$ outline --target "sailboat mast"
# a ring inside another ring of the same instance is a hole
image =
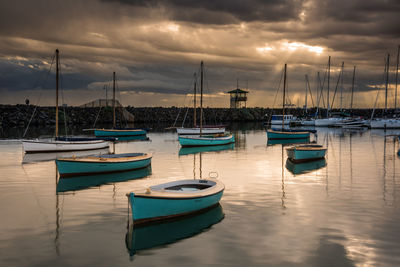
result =
[[[399,54],[400,50],[400,46],[399,44],[398,48],[396,69],[396,74],[395,89],[395,111],[397,108],[397,93],[398,77],[399,61]]]
[[[194,102],[193,121],[193,127],[196,128],[196,123],[197,125],[196,120],[196,93],[197,77],[195,72],[194,75],[194,99],[193,104]]]
[[[202,136],[202,131],[203,115],[203,65],[204,65],[202,60],[201,63],[201,89],[200,87],[201,91],[200,106],[200,136]]]
[[[59,115],[58,104],[59,86],[59,51],[60,50],[56,49],[56,124],[55,133],[56,139],[58,136],[58,131],[59,131],[58,127]]]
[[[285,62],[284,71],[284,79],[283,94],[283,98],[282,115],[283,115],[282,120],[282,131],[284,127],[285,110],[285,99],[286,83],[286,75],[287,65]]]
[[[351,114],[353,113],[353,98],[354,88],[355,76],[356,66],[354,66],[353,73],[352,83],[351,94],[351,102],[350,106]]]
[[[342,113],[343,109],[342,103],[343,99],[343,84],[344,68],[344,62],[342,62],[341,73],[341,84],[340,99],[340,110]]]
[[[113,72],[113,128],[116,128],[116,124],[115,111],[115,72]]]
[[[330,66],[331,56],[329,56],[328,61],[328,75],[327,90],[327,117],[329,117],[330,106],[329,103],[329,98],[330,82]]]
[[[387,104],[388,88],[389,71],[389,64],[390,58],[390,54],[387,54],[386,71],[386,75],[385,92],[385,114],[387,114]]]
[[[308,90],[308,84],[309,84],[308,80],[308,76],[306,73],[305,77],[306,85],[305,89],[306,87],[305,102],[305,113],[307,113],[307,106]]]

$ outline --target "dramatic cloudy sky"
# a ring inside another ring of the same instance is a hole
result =
[[[181,106],[190,104],[193,73],[198,71],[201,59],[205,62],[206,73],[205,88],[206,95],[205,104],[209,106],[229,106],[228,96],[223,93],[236,87],[237,78],[239,87],[250,90],[248,106],[272,106],[284,64],[288,63],[288,90],[291,103],[300,105],[304,104],[305,74],[309,77],[315,103],[317,71],[324,77],[329,55],[332,59],[332,68],[330,84],[332,98],[342,63],[344,60],[344,90],[343,105],[348,105],[353,66],[357,65],[355,107],[373,106],[377,95],[377,90],[383,86],[384,57],[389,52],[391,57],[389,102],[393,107],[397,48],[400,43],[400,0],[219,0],[118,0],[62,0],[7,0],[0,3],[0,103],[23,103],[26,98],[41,105],[52,105],[54,101],[54,71],[47,77],[55,48],[60,49],[63,97],[62,102],[72,105],[79,105],[97,98],[105,98],[104,84],[111,84],[113,70],[117,73],[119,97],[124,105],[141,106]],[[378,101],[382,107],[384,92],[380,91]],[[335,106],[341,103],[336,95]]]

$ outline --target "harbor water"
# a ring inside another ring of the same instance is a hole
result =
[[[24,155],[20,141],[8,139],[0,141],[1,160],[0,165],[0,266],[224,266],[400,266],[400,159],[397,153],[399,146],[395,134],[400,134],[400,130],[387,132],[380,130],[348,131],[340,129],[320,128],[316,137],[312,135],[311,140],[328,148],[325,160],[299,164],[288,163],[285,149],[288,145],[280,141],[268,142],[265,129],[248,127],[231,131],[235,137],[235,145],[197,149],[193,148],[181,149],[175,132],[148,132],[149,140],[121,141],[110,149],[118,153],[149,152],[153,154],[151,168],[125,173],[69,178],[58,178],[55,162],[50,155],[32,154]],[[179,220],[135,228],[130,220],[127,193],[133,191],[144,191],[148,186],[181,179],[204,178],[214,176],[225,184],[225,190],[219,206],[200,214]]]

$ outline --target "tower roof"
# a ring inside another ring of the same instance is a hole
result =
[[[250,93],[247,91],[243,90],[239,88],[226,92],[229,93]]]

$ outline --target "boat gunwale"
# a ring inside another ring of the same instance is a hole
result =
[[[59,173],[61,179],[62,178],[67,178],[65,179],[72,178],[76,178],[76,176],[88,176],[84,178],[86,178],[90,179],[90,176],[100,175],[104,174],[117,173],[129,172],[131,171],[143,169],[148,168],[151,164],[151,162],[145,166],[141,167],[134,168],[121,170],[99,171],[101,172],[85,172],[75,173],[77,172],[71,173]]]
[[[227,136],[223,136],[219,137],[218,136],[214,137],[194,136],[179,136],[179,138],[194,140],[210,141],[219,140],[228,140],[232,138],[234,136],[231,134]],[[219,144],[217,145],[221,145],[223,144]],[[234,142],[233,140],[232,143]]]
[[[74,157],[68,158],[59,158],[55,160],[59,161],[68,162],[91,163],[96,163],[94,164],[103,163],[121,163],[137,161],[142,161],[147,160],[152,158],[152,154],[145,153],[145,155],[129,157],[117,158],[107,158],[99,156],[92,156],[80,157],[72,158]]]
[[[128,130],[122,129],[94,129],[94,131],[98,131],[113,132],[145,132],[146,134],[146,130],[144,129],[130,129],[132,130],[126,129]]]

